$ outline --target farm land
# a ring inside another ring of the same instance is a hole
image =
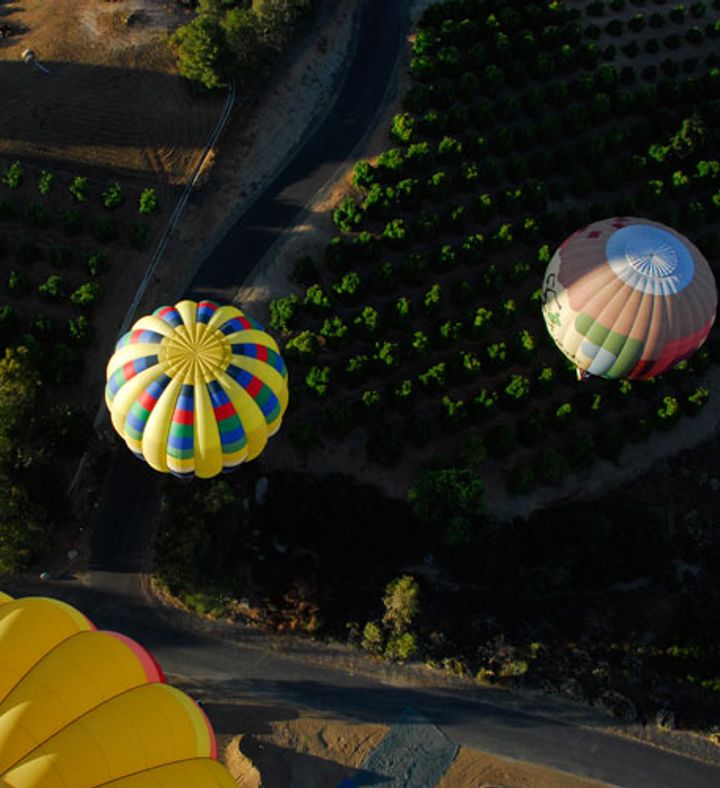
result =
[[[0,21],[13,32],[0,40],[0,64],[4,101],[0,122],[0,270],[3,344],[28,346],[43,380],[39,395],[44,409],[56,405],[69,406],[81,422],[91,421],[102,398],[105,362],[112,350],[123,318],[150,260],[150,254],[182,188],[196,166],[226,98],[222,95],[199,98],[177,74],[173,57],[162,36],[189,19],[191,12],[174,3],[159,4],[137,1],[118,3],[31,0],[22,3],[4,2],[0,8]],[[157,208],[149,215],[139,214],[139,197],[148,188],[157,197]],[[48,75],[21,61],[21,53],[31,47]],[[81,198],[69,191],[76,178],[85,183]],[[83,305],[74,294],[81,287],[94,294]],[[71,476],[75,465],[63,462],[62,473]],[[108,190],[115,190],[118,198],[105,202]]]
[[[286,296],[269,304],[269,324],[280,336],[295,387],[283,432],[274,440],[300,454],[303,470],[295,475],[269,457],[254,472],[268,475],[271,493],[263,506],[253,507],[253,476],[182,489],[169,486],[157,544],[159,582],[200,613],[238,618],[271,628],[336,638],[393,661],[417,658],[455,674],[494,684],[535,688],[594,703],[619,718],[710,730],[717,717],[717,565],[720,555],[709,476],[718,471],[706,452],[681,454],[601,501],[552,509],[503,526],[482,512],[498,493],[519,500],[536,489],[581,486],[599,459],[621,462],[627,443],[650,446],[657,431],[677,430],[707,405],[720,346],[717,327],[697,355],[662,378],[640,383],[576,382],[573,370],[548,340],[541,314],[543,272],[556,247],[576,229],[605,216],[641,216],[668,224],[692,238],[718,271],[720,70],[716,46],[720,3],[611,2],[525,3],[521,9],[491,0],[458,0],[429,7],[413,40],[412,85],[391,125],[387,152],[354,166],[352,189],[332,213],[338,231],[322,258],[297,260]],[[353,481],[354,468],[370,462],[382,469],[395,498]],[[392,617],[393,600],[402,591],[413,613],[401,627]],[[412,509],[402,499],[409,486]]]
[[[713,9],[698,3],[682,11],[659,4],[582,3],[536,13],[524,28],[511,8],[487,7],[496,22],[483,25],[466,18],[462,2],[453,16],[441,5],[428,11],[414,42],[411,68],[415,81],[389,131],[393,146],[372,162],[358,162],[353,175],[354,190],[333,212],[340,234],[329,244],[323,261],[300,260],[292,276],[304,289],[270,305],[270,326],[287,333],[285,352],[298,385],[284,438],[309,456],[322,444],[350,443],[352,451],[409,479],[422,467],[477,466],[489,491],[502,487],[519,496],[539,485],[559,485],[569,473],[590,472],[595,458],[617,460],[626,442],[645,442],[655,429],[667,429],[704,406],[709,392],[701,377],[720,352],[717,328],[699,354],[663,379],[635,383],[592,380],[577,387],[573,370],[549,341],[541,316],[541,276],[557,245],[577,228],[608,215],[643,216],[669,224],[693,238],[717,267],[719,205],[716,151],[718,76],[713,43],[719,33]]]

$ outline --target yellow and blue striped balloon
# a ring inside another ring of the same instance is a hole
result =
[[[185,300],[174,305],[159,307],[152,315],[143,317],[119,341],[107,367],[106,404],[111,414],[113,426],[134,453],[156,470],[178,476],[207,478],[235,469],[243,462],[254,459],[262,452],[268,439],[278,430],[288,403],[288,381],[287,370],[274,339],[264,331],[261,325],[234,306],[221,306],[211,301],[196,302]]]

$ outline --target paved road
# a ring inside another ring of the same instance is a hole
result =
[[[243,281],[274,242],[294,223],[319,189],[327,183],[368,131],[370,122],[383,101],[397,57],[403,32],[407,30],[408,0],[367,0],[359,33],[356,53],[336,102],[328,115],[293,159],[213,250],[191,282],[189,293],[192,297],[232,298]]]
[[[192,683],[202,685],[216,697],[250,696],[259,701],[314,709],[324,713],[366,721],[392,724],[408,706],[419,711],[440,728],[451,741],[512,758],[534,762],[628,788],[716,788],[720,783],[720,769],[634,742],[535,714],[532,710],[513,707],[512,695],[506,703],[485,702],[482,690],[459,695],[440,690],[393,685],[379,679],[338,670],[316,662],[312,653],[286,653],[268,648],[262,633],[237,629],[231,638],[198,633],[196,624],[181,612],[147,609],[138,593],[137,574],[110,573],[113,581],[107,584],[105,573],[97,573],[92,589],[75,583],[55,582],[50,585],[20,584],[9,590],[12,594],[50,593],[80,607],[99,627],[125,632],[149,648],[170,675],[192,677]],[[209,702],[206,708],[212,717],[214,704]]]
[[[626,787],[720,786],[720,770],[669,753],[513,708],[432,690],[390,686],[376,679],[332,669],[313,661],[312,655],[291,657],[271,650],[260,634],[238,629],[231,639],[195,634],[194,623],[182,614],[148,609],[139,590],[138,572],[146,552],[147,514],[157,494],[157,475],[124,451],[111,469],[92,544],[91,587],[64,581],[43,585],[28,584],[10,589],[11,593],[50,593],[79,606],[101,627],[124,631],[152,650],[167,672],[209,684],[229,696],[240,693],[366,720],[392,722],[408,705],[422,712],[456,742],[512,757],[534,761]],[[212,252],[193,279],[188,296],[230,297],[276,239],[285,231],[365,133],[367,122],[383,99],[406,18],[406,0],[368,0],[360,31],[357,53],[334,109],[298,154]]]

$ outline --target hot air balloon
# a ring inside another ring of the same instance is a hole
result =
[[[235,784],[228,771],[216,761],[216,737],[202,709],[181,691],[165,683],[163,672],[153,658],[137,642],[117,633],[97,630],[83,614],[66,603],[47,598],[29,597],[15,600],[0,592],[0,785],[10,788],[86,788],[110,785],[120,788],[233,788]]]
[[[195,476],[206,478],[235,469],[242,463],[258,456],[263,450],[269,437],[278,430],[288,402],[287,370],[274,339],[264,332],[261,325],[233,306],[221,306],[210,301],[195,302],[186,300],[175,305],[159,307],[151,316],[142,317],[119,341],[107,367],[106,403],[111,414],[113,426],[134,453],[156,470],[188,478]]]
[[[705,340],[714,322],[717,304],[716,284],[708,263],[692,242],[673,229],[646,219],[623,217],[595,222],[573,234],[559,248],[548,265],[543,284],[543,315],[548,329],[557,346],[576,366],[580,373],[615,379],[621,378],[646,379],[660,374],[694,353]]]

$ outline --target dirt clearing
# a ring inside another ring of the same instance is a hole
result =
[[[0,40],[0,82],[3,86],[3,111],[0,117],[0,155],[73,165],[82,164],[111,169],[116,177],[124,171],[158,176],[170,183],[183,183],[196,164],[225,99],[222,93],[211,98],[198,97],[174,72],[174,58],[162,39],[164,35],[190,18],[176,3],[142,0],[107,3],[88,0],[26,0],[22,3],[11,1],[0,5],[0,22],[11,25],[12,35]],[[20,55],[29,47],[51,72],[48,76],[22,61]]]

